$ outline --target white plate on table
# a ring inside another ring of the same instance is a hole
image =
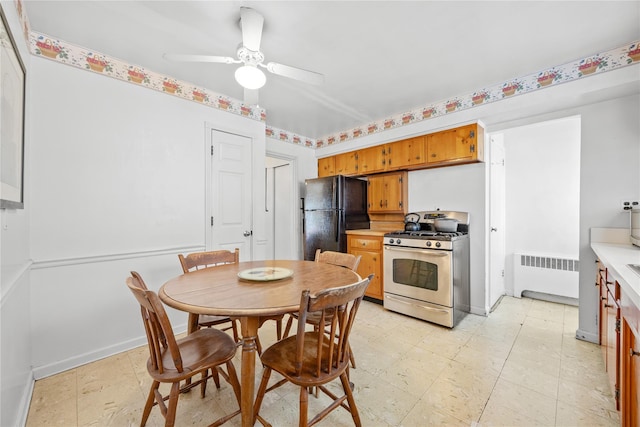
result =
[[[238,273],[238,277],[245,280],[254,281],[271,281],[278,280],[290,277],[293,275],[293,270],[285,268],[279,267],[258,267],[260,268],[255,268],[244,270]]]

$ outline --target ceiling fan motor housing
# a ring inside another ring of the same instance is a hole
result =
[[[253,51],[249,49],[242,45],[240,45],[237,51],[237,58],[247,65],[256,65],[261,64],[264,60],[264,54],[259,51]]]

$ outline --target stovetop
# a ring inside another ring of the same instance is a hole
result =
[[[452,240],[459,236],[463,236],[467,234],[467,233],[459,231],[457,232],[441,232],[425,230],[415,231],[409,231],[399,230],[384,234],[384,237],[390,237],[410,239],[429,240],[447,241]]]

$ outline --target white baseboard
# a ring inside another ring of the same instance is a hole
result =
[[[576,337],[577,339],[597,344],[599,343],[599,338],[598,334],[596,334],[578,329],[576,332]]]

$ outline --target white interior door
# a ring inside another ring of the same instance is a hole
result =
[[[491,160],[490,169],[490,272],[489,297],[488,306],[493,307],[501,296],[505,294],[505,278],[504,278],[505,266],[505,168],[504,164],[505,160],[504,139],[502,134],[490,135],[490,158]]]
[[[215,130],[211,130],[211,153],[210,212],[211,236],[209,240],[211,249],[240,249],[240,260],[252,260],[252,167],[251,138]]]

